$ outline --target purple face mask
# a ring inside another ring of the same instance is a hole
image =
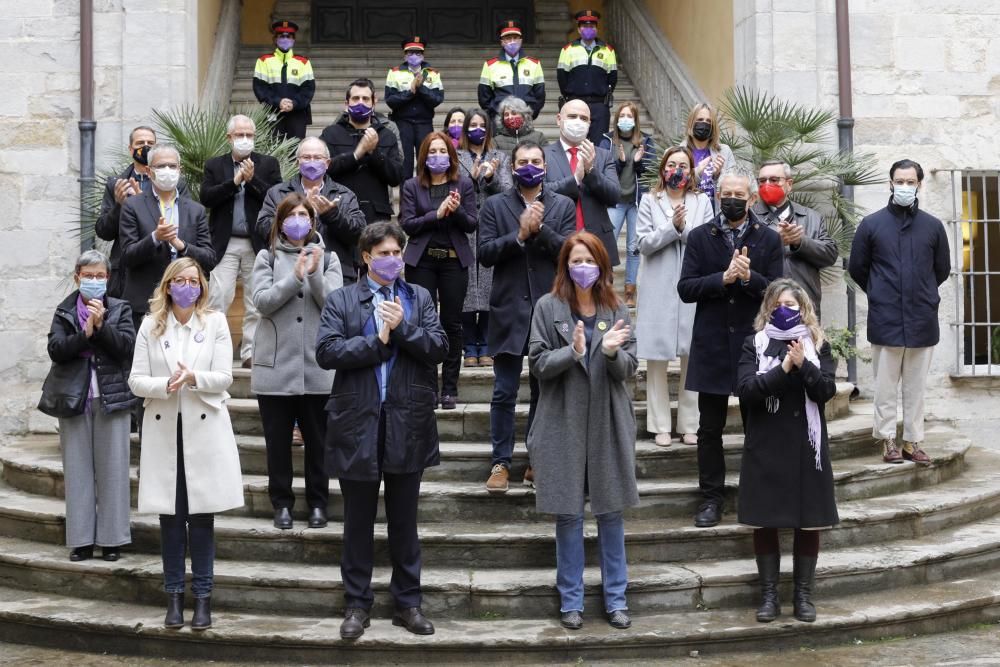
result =
[[[374,257],[369,264],[369,268],[380,278],[384,281],[388,282],[392,282],[396,280],[402,271],[404,263],[400,256],[386,256]]]
[[[770,323],[777,328],[783,331],[787,331],[797,326],[801,323],[801,313],[799,309],[790,308],[784,305],[780,305],[772,312]]]
[[[581,38],[585,41],[592,41],[596,38],[597,32],[597,28],[587,26],[580,29]]]
[[[520,52],[522,44],[522,40],[515,40],[503,44],[503,48],[506,53],[511,57],[515,56]]]
[[[413,68],[419,67],[423,61],[423,53],[409,53],[405,55],[405,59],[408,65]]]
[[[428,156],[426,162],[427,167],[432,174],[442,174],[446,172],[450,166],[450,156],[446,154],[434,154]]]
[[[315,181],[322,179],[327,171],[327,166],[326,161],[318,160],[317,160],[300,163],[299,168],[301,175],[308,180]]]
[[[284,52],[289,51],[293,47],[294,43],[294,38],[290,37],[278,37],[276,40],[276,44],[279,49]]]
[[[482,127],[476,127],[468,129],[467,136],[470,143],[477,145],[483,144],[485,140],[487,132],[486,128]]]
[[[294,241],[299,241],[305,239],[310,234],[312,227],[311,221],[308,216],[302,215],[296,215],[286,218],[282,223],[282,230],[286,237]]]
[[[197,301],[201,294],[201,289],[200,285],[191,285],[187,283],[180,285],[171,283],[169,287],[170,294],[173,302],[181,308],[188,308],[194,305]]]
[[[350,117],[353,121],[358,122],[366,120],[371,115],[373,108],[363,103],[359,103],[357,104],[348,106],[347,110]]]
[[[461,138],[462,132],[462,125],[451,125],[447,128],[447,132],[453,140],[457,140]]]
[[[597,265],[583,263],[582,264],[572,265],[569,268],[569,273],[571,278],[576,285],[582,289],[588,289],[597,281],[600,275],[600,269]]]
[[[542,183],[545,177],[545,169],[529,163],[513,170],[515,178],[520,185],[524,187],[534,187]]]

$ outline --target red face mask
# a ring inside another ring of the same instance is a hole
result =
[[[520,129],[523,125],[524,121],[523,117],[519,115],[512,115],[503,119],[504,126],[511,130],[515,131]]]
[[[768,182],[759,186],[759,193],[762,200],[766,204],[770,206],[776,206],[782,202],[786,196],[783,188],[779,185]]]

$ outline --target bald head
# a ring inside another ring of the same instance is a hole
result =
[[[589,106],[581,100],[570,100],[563,105],[557,116],[557,123],[559,127],[561,139],[570,146],[577,146],[586,139],[591,120]]]
[[[330,158],[329,149],[325,141],[317,137],[307,137],[301,140],[297,148],[297,157],[322,155],[323,158]]]

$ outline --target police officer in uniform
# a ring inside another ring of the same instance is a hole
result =
[[[537,118],[545,102],[544,76],[540,60],[522,55],[522,30],[516,21],[506,21],[499,29],[501,48],[500,55],[485,62],[482,70],[478,93],[479,106],[488,112],[491,120],[495,122],[500,102],[507,97],[514,96],[523,99],[532,110],[532,119]]]
[[[566,45],[561,51],[557,69],[557,79],[561,96],[559,102],[560,109],[569,100],[579,99],[587,103],[590,109],[591,121],[588,139],[597,146],[609,129],[610,107],[613,103],[612,96],[617,83],[617,60],[614,47],[597,38],[597,25],[601,16],[599,12],[584,10],[576,14],[580,38]]]
[[[253,91],[258,101],[272,107],[278,119],[274,129],[276,134],[301,139],[305,137],[307,126],[312,123],[311,102],[315,92],[315,81],[312,66],[308,58],[293,53],[292,49],[299,26],[291,21],[276,21],[271,26],[276,47],[275,52],[263,55],[256,61],[253,84]]]
[[[426,43],[419,35],[403,41],[404,60],[402,64],[389,70],[386,80],[384,98],[391,111],[389,118],[398,126],[403,154],[403,176],[407,179],[413,175],[414,154],[428,134],[432,131],[435,108],[443,102],[444,90],[439,72],[428,65],[424,58]]]

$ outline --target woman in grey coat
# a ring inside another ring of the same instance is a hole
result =
[[[688,235],[693,227],[710,222],[713,216],[712,206],[707,197],[695,189],[691,153],[685,148],[677,146],[666,149],[660,161],[656,186],[640,200],[637,223],[637,243],[640,255],[639,281],[649,289],[639,295],[636,327],[639,357],[647,360],[647,430],[654,434],[657,446],[671,445],[673,429],[668,384],[668,362],[680,358],[680,374],[676,431],[687,445],[696,445],[699,420],[697,393],[684,389],[696,304],[682,303],[676,288],[680,276]]]
[[[526,102],[522,99],[512,95],[507,97],[499,103],[497,119],[498,123],[494,140],[497,149],[509,156],[514,147],[522,140],[531,140],[543,147],[549,142],[540,130],[534,129],[532,124],[533,112]]]
[[[635,474],[635,416],[625,382],[637,372],[636,345],[629,323],[628,309],[615,293],[609,256],[600,238],[583,230],[570,236],[561,248],[553,290],[539,300],[534,311],[529,346],[530,371],[538,378],[540,391],[535,417],[526,442],[535,476],[537,511],[556,515],[557,585],[561,599],[561,624],[568,629],[582,628],[584,555],[583,514],[587,494],[597,522],[605,609],[610,625],[624,629],[631,625],[625,598],[627,571],[622,510],[639,503]]]
[[[486,113],[480,109],[470,109],[466,115],[458,152],[460,173],[470,178],[475,187],[477,210],[481,210],[487,197],[508,190],[512,185],[509,155],[498,150],[494,146],[490,122]],[[468,285],[463,310],[464,363],[465,367],[492,366],[492,360],[487,351],[487,341],[490,293],[492,288],[492,267],[484,267],[477,262],[468,270]],[[478,251],[478,229],[468,234],[472,247]]]
[[[256,259],[252,277],[253,304],[262,314],[254,339],[251,389],[257,396],[266,442],[270,499],[275,512],[274,525],[280,529],[292,528],[291,511],[294,505],[291,447],[293,425],[298,422],[304,441],[306,499],[309,509],[308,527],[317,529],[326,525],[329,479],[325,471],[326,402],[332,385],[334,372],[320,369],[315,358],[315,348],[321,313],[327,294],[343,286],[342,268],[336,254],[325,250],[321,235],[317,233],[317,215],[305,196],[292,192],[279,203],[271,229],[268,248],[261,250]]]

